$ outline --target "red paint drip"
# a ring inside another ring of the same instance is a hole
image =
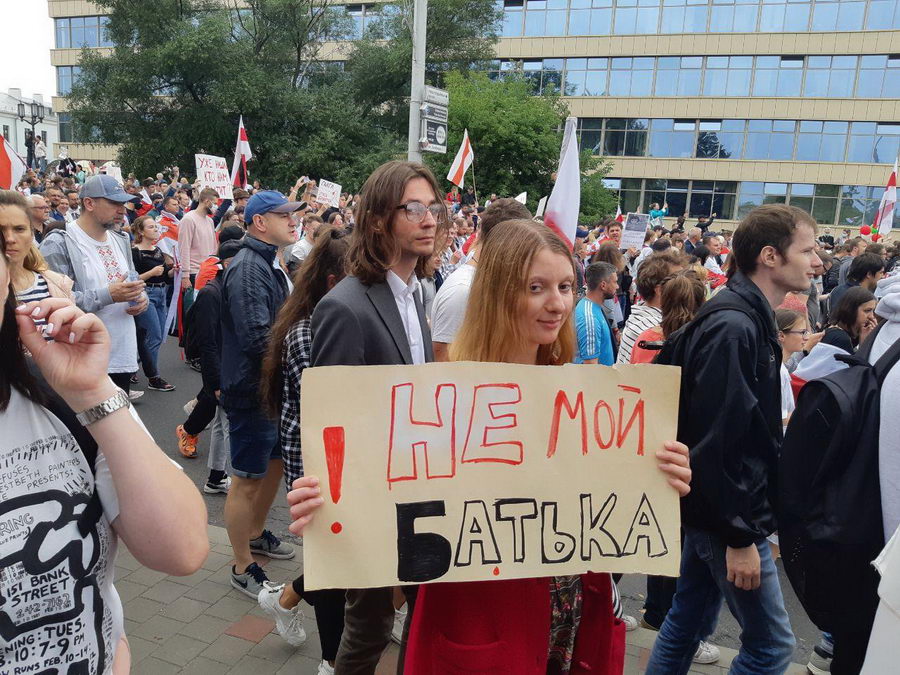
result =
[[[334,522],[331,526],[331,531],[335,534],[339,534],[342,530],[342,524],[339,522]]]
[[[345,455],[345,435],[343,427],[325,427],[323,431],[323,441],[325,449],[329,488],[332,501],[336,504],[341,500],[342,474]]]
[[[495,576],[499,576],[500,575],[500,571],[499,567],[494,567],[493,571],[493,575]]]

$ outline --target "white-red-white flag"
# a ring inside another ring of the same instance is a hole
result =
[[[465,128],[463,140],[452,165],[448,173],[447,178],[450,182],[461,188],[464,187],[464,177],[474,159],[474,152],[466,129]]]
[[[624,222],[624,217],[619,204],[617,204],[617,210],[615,218],[615,221],[621,224],[622,223]]]
[[[3,144],[0,148],[0,189],[5,189],[10,190],[14,189],[27,171],[27,167],[25,161],[14,149],[8,140],[3,137]]]
[[[233,165],[231,175],[231,181],[233,186],[239,187],[245,189],[249,187],[249,176],[246,165],[247,162],[253,158],[246,130],[243,124],[242,115],[239,122],[238,135]]]
[[[886,237],[890,232],[893,225],[895,205],[897,200],[897,184],[898,162],[895,158],[895,163],[884,192],[881,199],[880,205],[873,224],[878,229],[878,233],[880,238]]]
[[[555,231],[573,248],[580,209],[580,169],[577,136],[576,132],[577,118],[568,117],[566,123],[556,180],[548,201],[543,221]]]

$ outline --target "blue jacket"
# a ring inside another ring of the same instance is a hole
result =
[[[289,293],[289,282],[285,273],[274,267],[278,248],[248,235],[244,237],[242,247],[226,270],[222,284],[221,353],[221,379],[222,403],[224,407],[248,409],[260,406],[258,392],[261,366],[268,344],[271,329],[280,308]]]

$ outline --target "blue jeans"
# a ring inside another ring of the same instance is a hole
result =
[[[784,673],[790,664],[795,642],[785,608],[777,572],[767,540],[756,543],[761,563],[761,586],[753,591],[741,590],[727,580],[726,545],[716,537],[706,532],[685,526],[681,568],[673,603],[660,630],[646,669],[647,675],[684,675],[690,670],[693,656],[701,640],[707,638],[714,630],[723,599],[741,627],[741,648],[729,671],[736,675],[774,675]]]
[[[149,370],[158,374],[158,356],[161,345],[164,339],[164,327],[167,313],[166,292],[166,287],[162,286],[158,287],[154,286],[145,289],[149,299],[149,305],[145,312],[135,317],[138,328],[142,330],[145,336],[145,347],[151,363],[145,364],[145,374]]]

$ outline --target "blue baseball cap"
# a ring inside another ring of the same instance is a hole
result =
[[[119,203],[136,202],[140,202],[142,198],[138,195],[134,195],[127,193],[117,179],[104,173],[88,178],[79,190],[79,199],[90,198],[96,198],[105,199]]]
[[[255,193],[249,200],[245,207],[244,214],[245,223],[248,225],[252,223],[253,216],[257,214],[263,214],[272,212],[277,213],[289,213],[303,208],[303,202],[294,202],[288,201],[280,192],[269,190]]]

